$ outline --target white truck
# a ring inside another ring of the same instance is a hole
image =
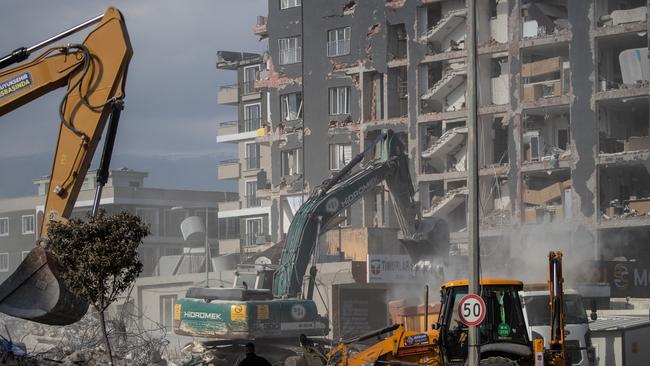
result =
[[[588,320],[583,304],[581,295],[576,290],[568,289],[564,291],[565,307],[565,332],[566,352],[572,365],[581,366],[591,366],[595,364],[595,354],[591,341]],[[526,285],[524,291],[519,292],[525,319],[528,329],[529,339],[543,338],[545,342],[545,348],[549,346],[548,341],[550,337],[550,327],[549,292],[546,286],[538,289],[528,289]]]

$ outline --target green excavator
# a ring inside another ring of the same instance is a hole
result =
[[[316,266],[312,259],[319,236],[336,226],[339,214],[377,186],[386,182],[392,198],[401,231],[399,238],[414,262],[426,266],[431,258],[445,258],[449,252],[449,232],[444,219],[422,219],[419,204],[414,198],[415,193],[409,171],[407,153],[403,144],[392,130],[386,130],[362,152],[356,156],[337,173],[315,188],[307,200],[300,206],[289,227],[279,265],[273,270],[253,270],[255,277],[245,276],[249,283],[244,283],[240,274],[235,281],[235,288],[190,288],[185,297],[176,301],[174,309],[174,332],[180,335],[214,338],[225,340],[272,340],[274,345],[282,344],[281,339],[285,339],[293,345],[301,334],[309,336],[322,336],[329,333],[329,321],[318,314],[316,305],[312,298],[315,284]],[[306,288],[303,292],[303,279],[311,262]],[[359,169],[353,170],[365,160]]]

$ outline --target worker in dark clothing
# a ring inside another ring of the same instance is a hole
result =
[[[255,347],[253,343],[250,342],[245,345],[246,357],[237,366],[272,366],[266,359],[255,354]]]

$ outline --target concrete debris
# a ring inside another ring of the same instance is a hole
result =
[[[274,64],[271,56],[269,54],[268,59],[268,71],[265,76],[261,79],[255,81],[255,88],[265,88],[276,89],[280,90],[290,85],[302,85],[302,77],[292,78],[280,73],[275,70]]]

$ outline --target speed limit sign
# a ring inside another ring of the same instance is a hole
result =
[[[473,294],[468,294],[463,297],[458,304],[458,308],[457,309],[460,320],[465,324],[469,326],[476,326],[481,324],[484,319],[486,311],[486,307],[485,303],[481,297],[477,295]]]

